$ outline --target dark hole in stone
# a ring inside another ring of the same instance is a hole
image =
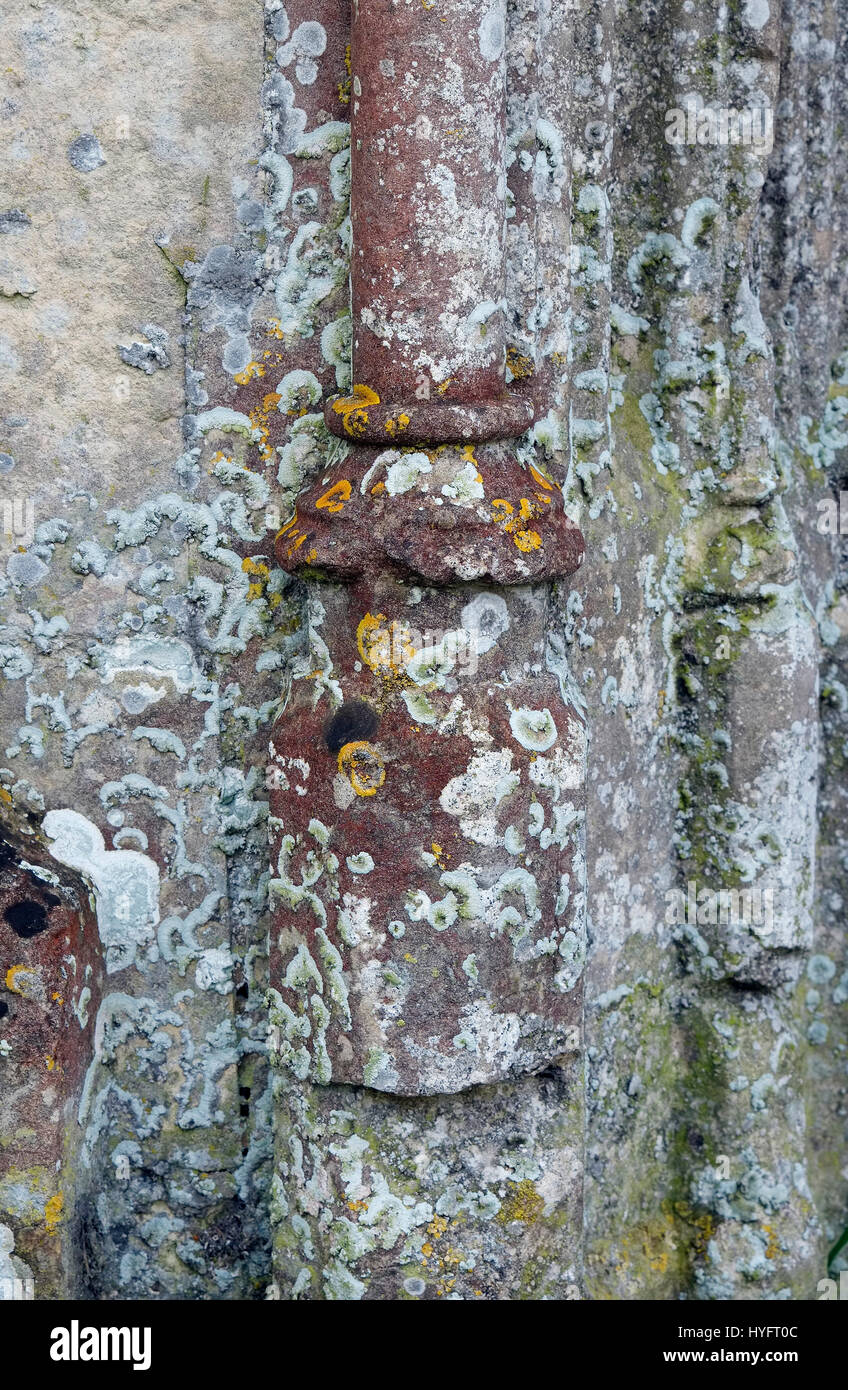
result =
[[[9,1006],[7,1002],[3,1000],[0,1000],[0,1019],[4,1018],[9,1015]]]
[[[32,938],[46,929],[49,924],[46,907],[40,902],[29,899],[9,905],[5,910],[4,917],[18,937],[23,938]]]
[[[242,982],[237,988],[236,993],[240,998],[247,999],[249,996],[249,988],[246,982]]]
[[[347,743],[357,741],[367,741],[375,732],[380,722],[379,717],[370,706],[360,701],[352,701],[344,703],[338,711],[329,721],[325,727],[324,734],[326,743],[331,753],[337,754]]]

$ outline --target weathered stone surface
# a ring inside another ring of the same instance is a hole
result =
[[[354,1082],[411,1095],[454,1091],[534,1070],[574,1047],[580,1020],[579,984],[584,957],[583,800],[585,781],[585,728],[579,713],[565,705],[557,674],[545,667],[550,606],[545,586],[505,589],[409,587],[384,573],[376,582],[347,586],[314,584],[309,591],[317,679],[299,679],[273,736],[271,770],[279,775],[271,803],[275,875],[270,884],[274,914],[271,963],[277,1048],[295,1075]],[[490,636],[482,636],[478,615],[489,617]],[[412,627],[426,620],[427,636]]]

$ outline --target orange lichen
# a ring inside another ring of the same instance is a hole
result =
[[[395,620],[389,622],[384,614],[373,615],[369,612],[364,615],[357,628],[356,640],[360,656],[364,664],[377,674],[395,676],[402,670],[415,654],[410,631],[404,624]]]
[[[356,438],[364,432],[368,419],[368,409],[380,401],[379,395],[370,388],[361,384],[355,384],[349,397],[340,398],[333,403],[333,410],[342,417],[344,432]]]
[[[511,537],[516,547],[524,553],[528,553],[541,547],[543,539],[537,530],[520,525],[541,515],[540,501],[545,504],[550,500],[545,497],[539,497],[539,501],[533,501],[523,496],[519,502],[518,516],[512,504],[505,499],[497,498],[492,501],[492,519],[498,525]]]
[[[347,743],[340,750],[338,756],[338,767],[340,772],[347,777],[354,791],[360,796],[373,796],[385,782],[386,774],[382,759],[376,749],[366,741],[359,740]]]
[[[513,536],[513,541],[517,548],[523,552],[528,553],[541,547],[542,542],[540,534],[533,530],[524,530],[515,532]]]
[[[552,491],[555,485],[533,465],[529,464],[529,471],[535,482],[548,491]]]
[[[337,513],[343,510],[345,503],[350,499],[352,488],[350,481],[346,480],[340,480],[330,487],[315,503],[316,509],[325,509],[332,513]]]
[[[260,377],[265,375],[265,367],[256,361],[251,361],[241,372],[234,374],[234,380],[240,385],[246,385],[255,377]]]
[[[19,964],[8,968],[5,978],[5,985],[8,990],[25,998],[31,998],[38,987],[38,969],[24,964]]]
[[[257,406],[249,412],[249,417],[254,428],[259,434],[258,447],[259,455],[266,464],[271,462],[274,457],[274,448],[268,443],[270,432],[269,418],[276,410],[281,396],[274,391],[264,396],[261,406]],[[258,374],[264,375],[265,369],[261,367]]]

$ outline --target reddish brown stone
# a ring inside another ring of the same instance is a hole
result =
[[[342,461],[306,489],[275,543],[281,567],[309,579],[310,647],[272,739],[271,796],[275,914],[270,958],[276,1059],[300,1078],[356,1083],[405,1094],[450,1092],[541,1067],[576,1044],[583,945],[582,832],[586,730],[568,694],[561,649],[550,643],[550,580],[574,573],[583,559],[583,537],[565,513],[561,490],[504,440],[525,432],[534,419],[533,362],[514,361],[519,387],[507,391],[504,319],[505,178],[503,8],[459,0],[446,11],[408,0],[373,0],[354,9],[352,91],[354,387],[324,409],[329,427],[354,446]]]
[[[506,230],[504,5],[455,0],[448,6],[427,5],[418,0],[370,0],[354,7],[352,24],[351,213],[354,245],[351,269],[354,326],[352,379],[391,406],[369,417],[368,431],[358,437],[381,442],[386,420],[409,416],[409,440],[428,441],[505,438],[523,432],[533,420],[527,401],[505,402],[505,246]],[[443,408],[453,403],[476,407],[469,416]],[[328,411],[330,427],[341,434],[337,412]]]
[[[439,583],[483,581],[512,585],[572,574],[583,561],[583,535],[564,511],[561,490],[535,468],[521,465],[507,445],[491,445],[484,448],[439,448],[413,451],[361,449],[299,497],[296,513],[281,530],[275,547],[279,564],[292,572],[304,570],[344,577],[387,569]]]
[[[568,1048],[571,1028],[578,1022],[581,942],[584,726],[577,712],[563,703],[556,674],[545,669],[548,585],[499,590],[472,586],[416,589],[386,573],[350,585],[316,584],[311,589],[312,648],[309,674],[296,682],[286,711],[274,733],[272,810],[275,920],[271,970],[283,1007],[276,1014],[281,1055],[296,1072],[404,1093],[451,1091],[540,1066]]]
[[[40,861],[38,847],[21,845],[16,852],[0,839],[0,1044],[5,1044],[0,1061],[3,1100],[0,1109],[0,1178],[29,1173],[33,1200],[19,1211],[0,1208],[0,1219],[13,1225],[17,1253],[35,1269],[39,1297],[61,1296],[62,1253],[58,1236],[70,1213],[74,1180],[72,1168],[79,1135],[77,1113],[84,1079],[93,1054],[94,1023],[102,992],[103,968],[94,911],[66,873],[51,863],[39,873],[19,866],[21,860]],[[43,1208],[43,1218],[36,1215],[32,1203]]]

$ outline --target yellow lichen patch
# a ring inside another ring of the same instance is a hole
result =
[[[361,659],[367,665],[371,668],[370,649],[373,640],[372,634],[379,629],[387,620],[384,614],[373,615],[368,611],[357,626],[357,645]]]
[[[373,796],[384,783],[386,775],[382,760],[376,749],[366,741],[353,741],[344,745],[338,753],[338,768],[343,775],[347,776],[354,791],[360,796]]]
[[[271,318],[267,324],[268,334],[276,339],[284,339],[284,334],[279,319],[275,318]]]
[[[344,432],[356,438],[364,432],[368,419],[368,409],[373,406],[379,404],[380,396],[370,388],[361,384],[355,384],[349,397],[340,398],[333,403],[333,410],[342,417]]]
[[[345,415],[343,424],[346,433],[355,438],[363,435],[368,423],[368,418],[367,411],[362,409],[355,409]]]
[[[278,540],[294,528],[298,523],[298,515],[296,511],[292,516],[278,532],[276,538]]]
[[[416,653],[409,629],[402,623],[395,620],[388,622],[384,614],[373,615],[369,612],[364,615],[357,628],[357,645],[361,659],[372,671],[383,676],[398,676]]]
[[[234,375],[234,380],[240,385],[246,385],[255,377],[260,377],[265,375],[265,367],[256,361],[251,361],[242,371]]]
[[[345,79],[337,85],[338,96],[342,104],[348,104],[350,99],[351,77],[352,70],[351,65],[351,46],[348,42],[345,49],[345,55],[344,59],[346,75]]]
[[[436,390],[439,395],[444,395],[455,378],[448,378],[436,386]],[[453,133],[449,131],[446,133]]]
[[[449,1228],[458,1226],[456,1221],[450,1222],[444,1217],[435,1216],[426,1228],[426,1237],[421,1246],[422,1266],[435,1281],[435,1292],[438,1297],[450,1295],[456,1287],[458,1267],[465,1261],[466,1256],[451,1244],[443,1244]]]
[[[649,1222],[641,1224],[622,1236],[618,1248],[618,1260],[614,1267],[618,1276],[643,1274],[646,1268],[657,1274],[666,1275],[672,1266],[672,1259],[676,1256],[675,1263],[679,1263],[679,1255],[685,1243],[679,1240],[680,1232],[671,1210],[664,1202],[660,1214]]]
[[[6,802],[11,804],[13,800],[12,796],[6,788],[0,787],[0,798]]]
[[[533,465],[529,464],[529,471],[532,477],[537,484],[548,491],[552,491],[555,485]]]
[[[542,543],[540,534],[534,530],[524,530],[515,532],[513,539],[514,543],[518,549],[525,553],[529,553],[540,548]]]
[[[514,1221],[519,1221],[529,1225],[537,1222],[544,1210],[544,1200],[537,1191],[532,1181],[524,1178],[521,1182],[509,1184],[512,1190],[503,1201],[496,1218],[504,1224]]]
[[[651,1251],[646,1242],[643,1246],[644,1252],[648,1261],[649,1268],[656,1273],[666,1274],[669,1264],[669,1253],[666,1249],[656,1252]]]
[[[274,457],[274,449],[268,442],[270,433],[269,416],[276,408],[279,398],[278,393],[268,393],[263,399],[263,404],[250,411],[249,418],[254,429],[260,436],[257,444],[259,455],[266,464],[271,462]]]
[[[25,964],[19,964],[9,968],[5,977],[5,985],[8,990],[27,1000],[37,1000],[43,998],[43,988],[40,970],[36,967],[29,966]]]
[[[764,1223],[763,1229],[768,1237],[768,1243],[764,1253],[767,1259],[774,1259],[780,1254],[780,1246],[778,1242],[777,1233],[774,1227]]]
[[[472,443],[459,446],[453,443],[439,445],[434,448],[425,448],[424,451],[431,463],[436,461],[440,455],[447,453],[454,456],[458,453],[460,459],[464,462],[471,463],[477,469],[476,480],[482,484],[483,481],[475,451],[476,445]],[[407,446],[402,453],[417,452],[414,446]]]
[[[315,503],[316,509],[325,509],[332,513],[337,513],[343,510],[345,503],[350,499],[352,488],[350,481],[346,480],[340,480],[328,489]]]
[[[534,365],[531,358],[518,352],[514,347],[508,347],[506,357],[507,366],[514,380],[528,379],[534,374]]]
[[[45,1223],[48,1232],[52,1233],[57,1230],[62,1218],[64,1203],[63,1194],[59,1191],[46,1202],[44,1211]]]
[[[392,438],[405,432],[410,423],[410,418],[407,414],[402,412],[395,418],[390,417],[385,420],[385,430]]]
[[[242,570],[253,577],[248,589],[247,599],[251,600],[263,597],[264,588],[270,576],[270,568],[263,563],[255,561],[247,556],[242,562]]]
[[[441,846],[434,842],[431,845],[431,851],[440,869],[445,870],[447,866],[447,861],[451,856],[447,855]]]
[[[519,502],[519,510],[517,516],[512,504],[505,499],[499,498],[492,501],[492,520],[498,525],[511,537],[516,547],[525,553],[540,549],[543,539],[537,531],[520,525],[542,514],[539,503],[523,496]],[[547,503],[548,499],[542,496],[539,501]]]

